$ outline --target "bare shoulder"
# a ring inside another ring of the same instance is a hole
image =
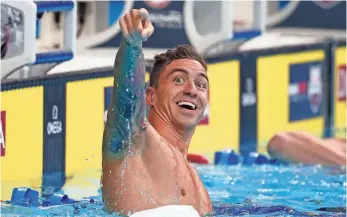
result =
[[[161,164],[165,165],[169,160],[172,164],[173,163],[175,162],[175,157],[170,147],[170,145],[166,139],[161,136],[155,128],[151,125],[150,124],[144,132],[144,143],[141,147],[141,152],[142,162],[146,165]]]
[[[155,149],[159,148],[160,144],[162,143],[164,139],[162,137],[153,126],[149,124],[144,133],[145,133],[144,138],[145,136],[145,144],[143,147],[144,149],[148,151],[148,150]]]
[[[148,124],[144,130],[143,133],[144,145],[143,147],[144,149],[151,148],[154,146],[158,145],[162,139],[162,138],[156,130],[151,124]]]
[[[331,149],[336,151],[339,152],[346,153],[346,139],[342,138],[326,138],[328,139],[323,139],[324,143],[324,145]]]

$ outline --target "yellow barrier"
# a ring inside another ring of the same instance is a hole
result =
[[[13,187],[17,187],[15,181],[20,179],[22,185],[30,187],[37,187],[41,185],[43,162],[43,86],[38,87],[26,88],[2,92],[1,101],[1,109],[6,118],[6,122],[2,124],[6,127],[5,136],[5,156],[1,156],[1,173],[2,189],[1,198],[9,198],[12,192]]]
[[[322,135],[324,128],[324,118],[320,117],[293,122],[289,122],[289,96],[288,98],[289,68],[290,64],[304,63],[318,61],[323,61],[325,57],[323,49],[318,51],[313,51],[289,54],[284,54],[273,56],[262,57],[258,58],[257,65],[258,89],[258,115],[258,152],[267,153],[266,148],[266,142],[276,133],[287,130],[301,130],[320,136]]]

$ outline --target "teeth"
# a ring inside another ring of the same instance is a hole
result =
[[[195,109],[196,107],[193,103],[187,102],[181,101],[183,102],[179,102],[178,105],[180,106],[187,105],[191,107],[193,108],[191,109]]]

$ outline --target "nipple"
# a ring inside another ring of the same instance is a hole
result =
[[[184,196],[186,195],[186,193],[185,189],[182,188],[181,191],[181,195]]]

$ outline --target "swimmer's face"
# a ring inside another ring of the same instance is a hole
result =
[[[183,129],[192,128],[199,124],[208,103],[208,93],[209,83],[207,73],[202,65],[198,61],[189,59],[178,59],[165,66],[159,77],[157,88],[149,88],[148,92],[150,96],[149,104],[164,118],[175,126]]]

